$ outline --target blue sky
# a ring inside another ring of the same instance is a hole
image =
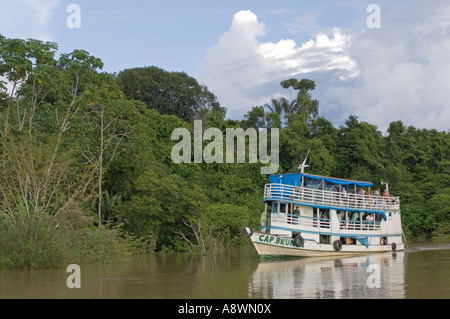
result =
[[[169,71],[183,71],[196,78],[218,96],[219,102],[228,109],[227,117],[240,118],[253,106],[269,103],[272,97],[289,96],[289,92],[280,87],[279,82],[290,77],[312,79],[318,84],[312,96],[320,102],[320,113],[339,127],[351,115],[375,125],[384,132],[391,121],[402,120],[405,124],[423,128],[450,129],[450,61],[450,2],[446,0],[382,0],[293,1],[240,1],[172,0],[168,1],[120,0],[105,1],[51,0],[0,0],[0,33],[9,38],[34,38],[59,43],[59,52],[67,53],[75,49],[83,49],[102,59],[105,72],[118,72],[127,68],[155,65]],[[66,22],[70,14],[65,10],[72,3],[80,7],[81,28],[68,28]],[[380,28],[369,28],[367,6],[372,3],[377,4],[380,9]]]

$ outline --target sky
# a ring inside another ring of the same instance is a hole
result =
[[[317,86],[311,96],[319,101],[319,115],[325,117],[337,127],[344,125],[350,115],[374,125],[385,134],[390,122],[401,120],[406,125],[442,131],[450,131],[450,0],[326,0],[316,1],[300,0],[256,1],[168,0],[164,1],[142,0],[79,1],[75,0],[0,0],[0,34],[8,38],[31,38],[58,43],[58,53],[69,53],[75,49],[83,49],[104,62],[103,71],[112,73],[135,67],[156,66],[168,71],[185,72],[196,79],[216,95],[221,105],[227,108],[227,118],[240,119],[254,106],[263,105],[278,97],[294,98],[295,93],[281,87],[280,82],[290,78],[315,80]]]

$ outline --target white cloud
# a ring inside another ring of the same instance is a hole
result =
[[[299,45],[292,39],[283,39],[275,43],[271,42],[260,42],[259,38],[267,34],[264,23],[260,22],[255,14],[247,9],[236,13],[233,18],[230,29],[222,34],[217,44],[207,52],[202,65],[202,69],[197,76],[201,83],[205,83],[218,97],[221,104],[228,108],[228,116],[240,118],[253,106],[268,103],[270,99],[280,95],[280,82],[290,77],[298,76],[314,72],[333,72],[336,76],[344,78],[352,77],[358,75],[358,67],[354,60],[349,57],[348,52],[350,39],[337,28],[333,29],[331,37],[323,33],[318,34],[316,38]]]
[[[353,39],[350,54],[357,62],[361,71],[359,76],[355,78],[351,87],[348,82],[338,86],[331,86],[323,90],[323,99],[320,100],[322,111],[342,123],[351,114],[358,116],[362,120],[377,125],[380,130],[385,131],[390,122],[400,120],[405,124],[421,128],[444,130],[450,129],[450,61],[448,57],[450,50],[450,4],[442,1],[435,2],[433,8],[423,8],[423,1],[412,2],[405,3],[397,10],[387,11],[382,9],[382,25],[380,29],[366,31]]]
[[[265,24],[251,11],[239,11],[233,18],[230,29],[222,35],[216,45],[209,50],[204,58],[201,71],[198,75],[199,80],[207,85],[218,97],[223,106],[228,107],[228,117],[240,118],[253,106],[268,103],[271,99],[287,93],[278,83],[290,77],[315,79],[317,85],[313,95],[320,103],[319,113],[337,125],[343,125],[349,115],[356,115],[359,119],[376,125],[381,131],[385,131],[390,122],[400,120],[406,125],[412,125],[419,128],[433,128],[447,131],[450,127],[450,22],[450,3],[446,0],[435,0],[432,7],[424,0],[409,1],[403,0],[396,2],[380,0],[381,29],[368,29],[365,23],[368,14],[359,2],[351,2],[357,15],[352,28],[344,29],[334,28],[330,34],[320,32],[311,39],[303,43],[297,43],[292,39],[282,39],[277,42],[260,41],[267,33]],[[291,29],[294,33],[300,29]]]
[[[52,16],[53,11],[59,4],[61,0],[0,0],[1,11],[0,12],[0,19],[1,23],[0,28],[0,33],[9,38],[34,38],[45,41],[52,41],[53,37],[51,28]]]

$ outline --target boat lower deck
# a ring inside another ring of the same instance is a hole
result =
[[[251,232],[250,238],[259,255],[263,258],[274,257],[313,257],[336,256],[348,256],[369,253],[374,253],[405,250],[402,242],[388,242],[385,244],[375,244],[367,246],[359,244],[342,244],[342,242],[337,240],[330,244],[321,244],[311,240],[305,240],[300,237],[286,237],[258,232]]]

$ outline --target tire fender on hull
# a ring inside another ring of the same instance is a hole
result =
[[[333,247],[336,251],[340,251],[342,248],[342,242],[339,240],[335,240],[333,243]]]
[[[395,242],[394,241],[391,245],[391,248],[393,252],[395,252],[397,248],[397,246]]]
[[[304,240],[302,236],[300,235],[296,235],[294,238],[294,245],[297,247],[303,247],[304,243]]]

